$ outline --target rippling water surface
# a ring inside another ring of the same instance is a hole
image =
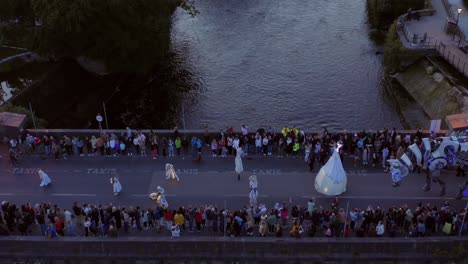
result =
[[[326,126],[333,129],[352,129],[392,127],[401,127],[397,112],[384,96],[381,83],[382,73],[382,56],[376,55],[377,47],[369,40],[366,21],[365,0],[317,0],[313,1],[291,0],[286,1],[252,0],[237,1],[223,0],[204,0],[195,2],[200,13],[193,19],[182,11],[175,14],[172,36],[174,48],[186,58],[186,63],[201,88],[200,93],[188,95],[190,102],[185,104],[185,122],[187,128],[199,128],[204,125],[217,129],[229,125],[239,127],[242,123],[252,127],[272,125],[278,127],[285,125],[298,127],[309,130]]]

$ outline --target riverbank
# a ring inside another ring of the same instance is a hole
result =
[[[395,75],[394,79],[407,93],[422,110],[429,119],[439,119],[444,120],[446,116],[466,112],[468,109],[468,92],[464,85],[468,84],[467,79],[458,79],[459,85],[454,84],[447,76],[445,71],[440,70],[439,61],[423,58],[418,60],[412,65],[405,70]],[[427,121],[423,127],[428,127]],[[407,113],[403,111],[403,115],[407,116]],[[443,121],[443,128],[447,127]]]

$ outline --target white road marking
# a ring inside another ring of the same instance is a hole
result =
[[[148,197],[149,199],[149,194],[133,194],[130,196],[139,197]],[[169,194],[164,196],[168,197],[174,197],[177,195],[171,194]]]
[[[455,198],[447,197],[408,197],[394,196],[388,197],[368,196],[337,196],[338,198],[343,199],[370,199],[391,200],[456,200]],[[300,196],[303,198],[313,198],[311,197],[320,198],[334,198],[335,196],[326,197],[324,196],[311,195],[307,196]]]
[[[247,197],[250,195],[246,194],[242,194],[244,195],[222,195],[225,197]],[[270,197],[267,195],[258,195],[258,197]]]
[[[98,196],[95,194],[79,194],[63,193],[55,193],[50,195],[55,196]]]
[[[8,193],[0,193],[0,196],[11,196],[16,194]]]

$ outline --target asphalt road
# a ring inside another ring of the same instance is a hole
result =
[[[71,207],[74,201],[102,204],[112,203],[117,206],[151,206],[152,202],[148,197],[149,193],[156,191],[156,185],[164,186],[170,207],[183,206],[213,205],[222,208],[236,209],[248,204],[248,196],[249,188],[248,177],[253,174],[257,175],[259,183],[259,203],[265,203],[269,209],[276,202],[285,202],[304,206],[309,198],[315,197],[319,205],[328,207],[334,197],[328,197],[315,192],[314,181],[318,168],[311,173],[302,158],[252,157],[244,159],[244,171],[239,182],[234,171],[234,157],[220,158],[204,157],[201,162],[195,162],[189,157],[178,157],[154,160],[149,157],[76,157],[65,160],[42,159],[38,156],[26,156],[22,158],[21,164],[15,167],[9,164],[8,158],[4,156],[0,161],[0,199],[21,203],[49,202],[65,207]],[[410,174],[399,188],[392,187],[390,175],[383,172],[382,168],[360,165],[355,168],[347,158],[344,163],[348,178],[347,190],[340,198],[340,206],[346,208],[348,200],[350,208],[365,208],[369,205],[384,207],[406,205],[413,207],[420,202],[433,204],[439,206],[448,200],[457,208],[465,206],[468,199],[457,200],[453,198],[457,191],[458,185],[467,179],[455,177],[455,171],[446,171],[442,178],[447,184],[447,193],[444,198],[439,196],[439,186],[434,186],[430,192],[424,192],[421,188],[424,184],[424,175]],[[122,193],[114,197],[109,179],[114,173],[118,174],[123,187]],[[166,180],[164,171],[165,163],[172,163],[181,181]],[[52,184],[45,188],[39,186],[40,180],[37,171],[41,168],[52,178]]]

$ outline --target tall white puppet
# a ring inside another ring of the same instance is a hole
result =
[[[175,179],[179,182],[180,180],[178,176],[175,171],[174,166],[171,164],[167,163],[165,166],[166,172],[166,179]]]
[[[157,186],[157,192],[154,192],[149,195],[150,199],[154,200],[159,205],[166,207],[168,206],[168,203],[166,199],[164,194],[164,190],[161,186]]]
[[[339,150],[342,146],[341,144],[337,144],[337,146],[333,150],[333,154],[324,166],[320,170],[317,175],[315,181],[315,187],[318,192],[327,195],[340,195],[346,191],[347,179],[346,173],[343,167],[339,154]]]
[[[253,175],[249,177],[250,192],[249,193],[249,200],[250,206],[255,206],[257,205],[258,189],[257,191],[258,185],[258,181],[256,176],[254,175]]]
[[[40,186],[42,187],[46,187],[47,186],[51,183],[51,179],[50,178],[45,172],[40,169],[39,171],[38,169],[38,174],[41,180]]]
[[[114,195],[118,195],[122,190],[123,189],[119,179],[117,175],[114,175],[114,176],[110,178],[110,183],[112,184],[113,188]]]
[[[243,153],[242,149],[239,147],[236,148],[235,166],[235,170],[238,176],[238,181],[240,181],[240,175],[243,171],[242,157]]]

